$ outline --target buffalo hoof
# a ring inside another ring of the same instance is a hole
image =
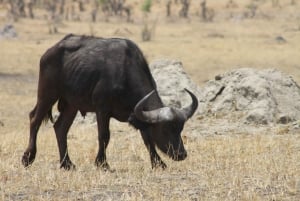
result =
[[[167,168],[167,165],[162,161],[155,161],[157,162],[153,162],[152,165],[152,169],[160,169],[161,168],[163,170]]]
[[[35,158],[35,153],[29,152],[25,151],[27,152],[24,152],[22,159],[22,163],[24,167],[27,167],[32,164]]]
[[[64,168],[63,169],[68,171],[71,170],[76,170],[76,166],[69,160],[66,160],[62,162],[60,168]]]
[[[103,170],[101,171],[110,172],[112,173],[116,171],[115,170],[110,168],[109,164],[105,161],[105,162],[100,163],[99,161],[96,161],[95,164],[97,167],[97,168]]]

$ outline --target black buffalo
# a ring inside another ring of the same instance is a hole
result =
[[[30,131],[29,144],[22,158],[22,163],[26,167],[34,161],[37,149],[36,144],[37,133],[43,120],[53,120],[51,111],[54,104],[58,101],[57,107],[60,113],[54,125],[59,150],[61,167],[65,169],[75,168],[69,157],[67,149],[67,133],[78,111],[84,116],[87,112],[95,112],[97,117],[99,149],[95,162],[98,167],[110,169],[106,159],[106,148],[110,140],[109,122],[111,117],[123,122],[128,122],[140,131],[145,144],[150,154],[152,168],[157,167],[165,168],[166,166],[157,153],[155,147],[157,147],[173,159],[178,161],[186,158],[187,154],[180,135],[185,123],[194,113],[198,105],[198,101],[194,94],[187,90],[192,99],[192,104],[185,108],[179,109],[164,106],[158,94],[155,82],[151,74],[147,63],[140,49],[131,40],[115,38],[106,39],[87,36],[81,36],[69,34],[51,48],[41,57],[37,98],[37,102],[34,108],[30,113]]]

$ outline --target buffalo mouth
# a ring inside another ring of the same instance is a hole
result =
[[[187,152],[185,151],[183,152],[177,152],[172,154],[171,158],[175,161],[180,161],[184,160],[187,156]]]
[[[187,156],[187,153],[185,149],[184,148],[179,150],[180,149],[176,149],[174,150],[172,145],[170,146],[169,147],[169,148],[167,152],[167,155],[175,161],[180,161],[184,160]]]

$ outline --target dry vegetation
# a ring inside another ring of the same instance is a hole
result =
[[[0,200],[296,200],[300,200],[300,140],[299,129],[291,130],[290,126],[260,127],[252,132],[245,132],[242,127],[225,131],[217,128],[219,117],[195,117],[187,124],[183,134],[186,148],[189,155],[184,162],[175,162],[163,157],[169,167],[165,170],[151,170],[148,153],[138,132],[125,124],[113,121],[111,127],[111,141],[108,148],[108,161],[116,171],[112,173],[97,170],[93,164],[97,149],[96,125],[90,124],[74,123],[68,137],[70,157],[77,166],[77,170],[68,172],[59,169],[58,152],[54,132],[50,124],[41,127],[38,139],[38,151],[35,163],[28,170],[22,167],[20,160],[27,143],[29,132],[28,113],[35,104],[39,59],[45,50],[67,33],[93,34],[105,37],[126,37],[136,41],[145,54],[149,62],[161,58],[181,59],[186,70],[197,84],[201,85],[207,80],[212,79],[215,75],[236,67],[277,68],[293,76],[296,81],[300,83],[300,65],[299,61],[300,45],[299,11],[300,3],[291,6],[289,0],[281,1],[281,7],[272,7],[270,0],[260,5],[256,17],[251,19],[238,17],[246,8],[246,1],[236,0],[240,7],[226,12],[223,1],[211,0],[206,3],[216,11],[214,22],[202,22],[196,14],[198,6],[195,2],[190,19],[166,18],[158,3],[153,5],[152,14],[153,19],[159,18],[154,37],[151,42],[142,42],[140,34],[143,24],[139,18],[133,24],[115,20],[108,23],[102,21],[92,24],[86,21],[76,22],[64,22],[60,25],[58,34],[49,36],[47,24],[44,19],[22,19],[13,24],[19,35],[17,39],[0,40]],[[3,17],[4,10],[0,10],[0,27],[7,23]],[[281,35],[287,42],[281,43],[275,39]],[[226,120],[227,125],[234,120]],[[230,12],[236,17],[230,17]]]

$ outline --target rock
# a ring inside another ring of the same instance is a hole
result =
[[[1,30],[0,28],[0,39],[3,38],[15,38],[17,37],[17,33],[13,25],[9,24],[5,25]]]
[[[190,96],[186,93],[184,89],[186,88],[194,93],[197,97],[201,96],[200,89],[191,79],[187,73],[184,70],[183,66],[181,62],[176,60],[158,60],[150,63],[150,69],[155,80],[157,84],[158,91],[165,105],[181,108],[190,104],[191,100]]]
[[[287,42],[285,38],[281,36],[277,36],[276,38],[275,36],[275,41],[280,44],[282,44],[287,43]]]
[[[285,124],[296,120],[300,118],[300,89],[296,82],[289,76],[275,69],[257,70],[249,68],[242,68],[217,76],[219,78],[211,81],[209,81],[202,90],[204,99],[199,102],[201,102],[199,110],[200,114],[217,113],[226,113],[229,117],[234,112],[241,112],[242,116],[241,120],[247,123],[267,124],[272,123],[278,123]]]

